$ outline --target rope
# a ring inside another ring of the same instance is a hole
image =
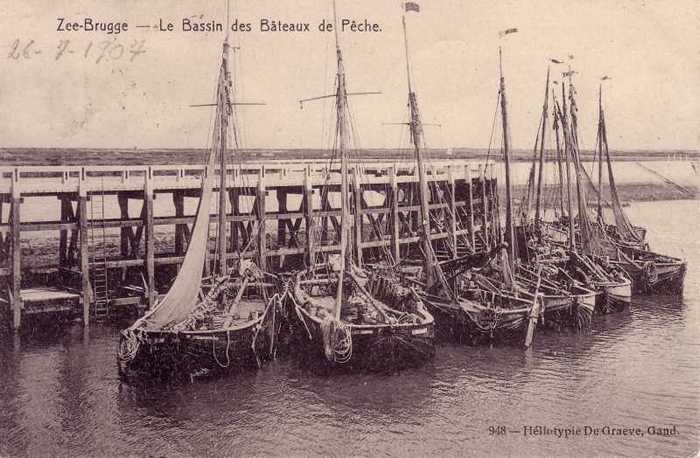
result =
[[[344,323],[335,320],[328,315],[321,323],[321,328],[323,339],[324,349],[324,353],[328,361],[340,364],[346,364],[352,357],[352,335],[349,329]]]
[[[127,329],[122,332],[123,339],[120,341],[118,349],[118,361],[121,367],[122,364],[127,364],[134,360],[140,347],[140,340],[136,333],[131,329]]]
[[[227,339],[226,352],[226,364],[224,365],[220,362],[216,354],[216,349],[215,340],[212,340],[212,354],[215,361],[221,368],[228,368],[230,364],[230,357],[229,353],[230,345],[230,335],[228,329],[226,332]]]

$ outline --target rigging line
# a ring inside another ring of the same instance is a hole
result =
[[[493,117],[491,131],[489,139],[489,144],[487,152],[486,160],[487,164],[490,158],[491,150],[493,139],[496,123],[497,116],[499,112],[500,102],[501,93],[499,88],[497,94],[496,107],[494,111],[494,115]]]

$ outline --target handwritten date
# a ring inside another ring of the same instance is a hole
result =
[[[146,53],[145,40],[134,40],[128,43],[123,43],[115,39],[92,41],[86,43],[77,43],[69,39],[61,39],[53,50],[48,52],[56,62],[68,56],[74,55],[96,64],[120,61],[133,62],[138,56]],[[32,39],[27,40],[18,38],[12,42],[7,58],[15,61],[30,60],[44,53],[44,49]]]

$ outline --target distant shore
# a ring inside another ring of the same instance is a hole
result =
[[[0,164],[8,166],[15,165],[115,165],[148,165],[170,163],[193,164],[202,164],[204,159],[207,149],[130,149],[108,148],[13,148],[0,148]],[[235,153],[236,159],[246,161],[331,159],[332,152],[325,149],[256,149],[251,148],[241,150]],[[700,161],[700,151],[688,150],[638,150],[636,151],[610,151],[611,157],[616,161],[643,161],[676,160]],[[426,156],[434,160],[486,160],[500,160],[500,151],[480,148],[429,148],[425,150]],[[412,158],[413,150],[401,149],[388,149],[373,148],[352,151],[351,156],[356,159],[395,160]],[[515,161],[532,161],[532,150],[513,150],[511,158]],[[593,151],[583,150],[580,158],[586,161],[593,159]],[[555,152],[549,151],[548,156],[553,157]]]

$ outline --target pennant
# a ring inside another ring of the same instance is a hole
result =
[[[404,2],[405,10],[407,12],[411,11],[418,12],[420,11],[420,8],[418,4],[413,2]]]
[[[606,75],[602,77],[601,80],[604,81],[612,79],[612,78]]]
[[[515,33],[519,31],[518,30],[517,28],[509,28],[505,30],[500,32],[499,33],[499,37],[503,37],[509,34]]]
[[[561,64],[564,62],[557,59],[550,58],[550,61],[555,64]]]

